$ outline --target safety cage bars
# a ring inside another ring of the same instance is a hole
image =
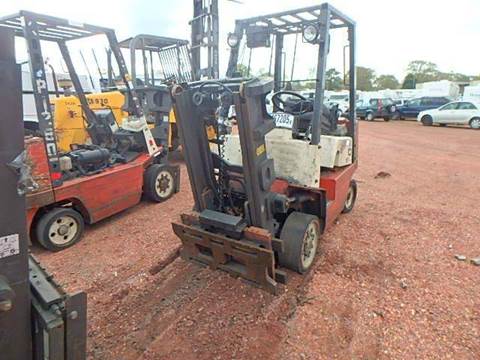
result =
[[[155,86],[157,81],[161,83],[172,81],[179,83],[190,82],[194,80],[192,69],[189,42],[185,40],[160,36],[142,34],[124,40],[119,43],[120,48],[130,49],[131,65],[131,72],[132,78],[137,86],[137,72],[136,59],[137,51],[141,51],[142,55],[143,69],[145,85],[150,86]],[[153,55],[157,54],[160,65],[162,78],[157,78],[158,74],[155,74],[153,63],[154,61]],[[150,70],[148,68],[150,62]]]

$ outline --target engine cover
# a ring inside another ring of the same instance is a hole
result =
[[[266,134],[266,147],[268,157],[274,159],[275,170],[277,177],[284,178],[293,183],[310,187],[318,187],[319,185],[321,168],[330,168],[346,166],[352,164],[352,158],[353,142],[351,137],[322,135],[321,139],[320,146],[311,145],[308,141],[303,140],[293,139],[291,130],[277,128]],[[224,156],[227,161],[234,165],[242,165],[242,160],[240,144],[238,135],[231,135],[226,137],[226,142],[224,148]]]

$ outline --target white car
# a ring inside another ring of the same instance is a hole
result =
[[[416,120],[420,122],[425,126],[430,126],[434,124],[438,124],[445,127],[448,124],[453,124],[468,125],[473,129],[480,129],[480,105],[469,101],[454,101],[456,102],[451,102],[436,109],[433,109],[420,112]]]
[[[339,116],[341,116],[347,112],[348,112],[349,106],[349,95],[347,94],[343,94],[339,95],[331,95],[327,101],[327,105],[329,109],[330,108],[336,105],[338,105],[339,112]]]

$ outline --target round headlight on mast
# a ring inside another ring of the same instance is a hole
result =
[[[233,33],[229,33],[227,40],[228,45],[232,48],[234,48],[238,46],[239,42],[239,38],[237,34]]]
[[[311,24],[304,27],[303,32],[303,36],[304,40],[310,43],[315,43],[317,40],[319,36],[319,31],[318,27],[312,24]]]

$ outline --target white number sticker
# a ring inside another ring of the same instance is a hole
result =
[[[11,234],[13,235],[9,235],[2,237],[0,237],[0,259],[19,254],[19,235],[17,234]]]
[[[275,121],[276,127],[292,129],[293,126],[294,116],[289,114],[280,112],[273,113],[273,115]]]

